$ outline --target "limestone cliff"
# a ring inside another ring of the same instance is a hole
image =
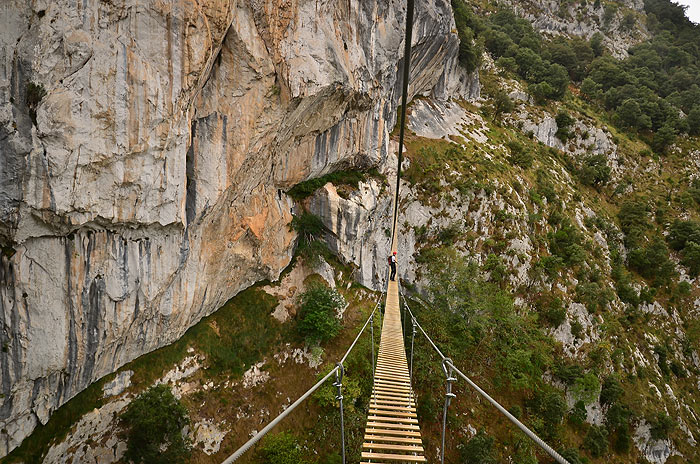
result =
[[[176,340],[189,327],[256,280],[276,279],[291,257],[296,236],[288,228],[294,204],[283,192],[298,182],[341,167],[375,165],[388,156],[388,132],[395,125],[405,8],[400,1],[221,0],[195,1],[7,1],[0,14],[0,240],[3,250],[0,274],[0,457],[18,445],[39,422],[45,423],[54,410],[94,381],[134,358]],[[478,80],[456,67],[458,42],[448,1],[433,0],[417,4],[410,93],[443,98],[478,94]]]

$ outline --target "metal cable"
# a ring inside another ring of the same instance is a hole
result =
[[[481,395],[485,398],[523,432],[555,460],[560,464],[569,464],[567,460],[565,459],[527,427],[510,413],[502,406],[455,366],[449,358],[446,358],[433,341],[427,334],[420,324],[416,320],[416,324],[426,338],[442,359],[444,366],[448,366],[458,374],[473,388]],[[407,303],[404,294],[403,302],[406,307],[413,318],[415,317]]]
[[[542,440],[533,432],[498,403],[456,367],[449,359],[446,364],[450,367],[495,407],[512,422],[524,433],[529,437],[545,451],[556,461],[561,464],[569,464],[567,460],[566,460]]]
[[[355,339],[339,363],[327,374],[292,404],[281,413],[260,431],[225,460],[221,464],[231,464],[243,455],[256,443],[278,424],[298,406],[312,394],[332,376],[336,373],[352,350],[379,306],[383,294],[380,295],[372,312]]]
[[[300,404],[305,400],[333,375],[335,374],[338,369],[337,365],[331,371],[291,405],[286,409],[259,432],[249,440],[235,452],[225,460],[222,464],[231,464],[244,454],[247,451],[265,435],[288,415]]]

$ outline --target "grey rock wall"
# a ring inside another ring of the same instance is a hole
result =
[[[283,191],[301,181],[341,167],[376,165],[388,156],[388,133],[395,123],[405,7],[402,1],[291,0],[134,1],[7,0],[0,9],[0,213],[0,242],[4,247],[0,271],[0,457],[14,448],[56,409],[94,381],[140,355],[176,340],[192,325],[241,290],[261,279],[276,279],[291,258],[295,237],[289,229],[293,204]],[[458,42],[448,0],[431,0],[417,4],[411,94],[438,97],[478,95],[478,80],[456,67]]]

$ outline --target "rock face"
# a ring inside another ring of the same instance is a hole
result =
[[[643,20],[644,8],[644,0],[619,0],[615,2],[595,2],[563,3],[557,0],[507,0],[506,2],[520,15],[530,20],[535,28],[543,33],[555,35],[564,34],[572,36],[578,36],[588,40],[598,31],[604,35],[604,43],[613,56],[624,59],[628,54],[628,48],[649,38],[649,33]]]
[[[2,5],[0,45],[0,243],[4,246],[0,271],[0,457],[10,451],[55,409],[97,379],[138,356],[178,339],[186,329],[244,288],[261,279],[276,279],[291,257],[295,236],[289,229],[293,204],[283,191],[298,182],[342,167],[376,165],[388,153],[388,133],[396,121],[405,8],[400,1],[216,0],[204,2],[21,1],[11,0]],[[478,80],[457,68],[458,41],[448,0],[432,0],[416,5],[411,95],[478,95]]]

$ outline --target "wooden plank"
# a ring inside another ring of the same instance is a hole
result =
[[[362,452],[361,455],[362,458],[371,459],[380,459],[399,462],[403,461],[416,462],[428,462],[424,456],[416,456],[384,453]]]

